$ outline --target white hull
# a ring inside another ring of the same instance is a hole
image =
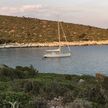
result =
[[[46,54],[45,53],[44,58],[57,58],[66,57],[70,57],[71,55],[71,53],[61,53],[59,54]]]
[[[48,50],[47,49],[47,53],[42,57],[47,58],[58,58],[56,57],[60,58],[65,57],[70,57],[71,55],[71,53],[69,53],[70,51],[69,45],[68,47],[69,51],[68,53],[64,52],[64,54],[61,50],[61,45],[59,44],[59,48],[58,49]],[[58,21],[58,31],[59,43],[62,43],[60,41],[60,33],[61,35],[60,29],[60,25],[61,27],[61,29],[63,33],[63,35],[66,41],[67,41],[64,31],[62,26]]]

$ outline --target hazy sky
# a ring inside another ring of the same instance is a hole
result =
[[[0,14],[5,15],[23,16],[26,16],[39,18],[44,19],[57,20],[59,19],[68,22],[76,23],[80,24],[93,25],[91,26],[103,27],[108,28],[108,0],[0,0]]]

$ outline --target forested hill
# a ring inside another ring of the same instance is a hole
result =
[[[36,42],[44,43],[45,42],[49,42],[58,41],[57,30],[57,22],[55,21],[43,20],[35,18],[19,17],[8,16],[4,16],[0,15],[0,44],[7,43],[12,43],[17,42],[21,43]],[[102,40],[108,40],[108,29],[104,29],[90,26],[81,25],[77,24],[69,23],[62,22],[63,27],[66,35],[67,36],[67,40],[71,42],[74,41],[89,41],[97,40],[95,41]],[[63,41],[64,39],[62,36],[61,40]]]

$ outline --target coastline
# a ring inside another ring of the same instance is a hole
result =
[[[62,46],[68,46],[66,45],[73,46],[82,46],[95,45],[108,45],[108,40],[103,40],[105,41],[82,41],[68,42],[59,42],[61,43],[57,42],[53,42],[39,43],[12,43],[4,44],[0,44],[0,48],[20,48],[33,47],[50,47],[59,46],[59,44]]]

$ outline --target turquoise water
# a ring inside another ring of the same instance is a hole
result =
[[[52,49],[48,47],[26,48],[16,48],[4,49],[0,49],[0,64],[5,64],[9,66],[14,67],[18,65],[24,66],[28,66],[31,65],[31,64],[41,72],[57,73],[68,74],[92,74],[92,75],[96,73],[97,72],[101,72],[105,74],[108,74],[108,45],[103,45],[99,46],[74,46],[70,47],[72,55],[70,56],[72,57],[62,58],[43,58],[43,55],[47,49]],[[63,50],[66,50],[65,46],[64,48],[63,46]]]

